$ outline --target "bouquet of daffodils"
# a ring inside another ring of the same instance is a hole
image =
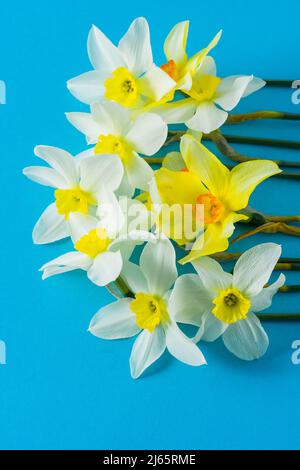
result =
[[[218,261],[230,259],[231,254],[226,252],[236,224],[256,221],[257,230],[268,232],[268,225],[277,223],[248,208],[249,197],[259,183],[282,171],[274,161],[250,158],[232,167],[225,166],[202,142],[210,138],[226,156],[238,157],[220,130],[222,124],[256,118],[245,115],[229,114],[243,98],[263,87],[266,82],[251,75],[219,77],[211,53],[221,38],[221,30],[206,47],[188,58],[186,51],[189,22],[185,21],[174,26],[164,42],[165,64],[158,66],[153,61],[148,23],[144,18],[136,18],[116,47],[95,25],[88,35],[88,53],[93,69],[68,81],[68,89],[76,98],[89,106],[88,112],[71,112],[66,115],[70,123],[86,137],[89,148],[75,156],[62,149],[48,146],[37,146],[34,153],[49,166],[32,166],[24,169],[24,174],[33,181],[54,188],[54,200],[41,215],[33,230],[33,243],[46,244],[70,237],[74,247],[73,251],[61,254],[41,267],[43,278],[77,269],[85,271],[90,281],[99,286],[106,286],[117,299],[99,310],[90,321],[89,332],[99,338],[116,339],[136,336],[130,359],[131,376],[137,378],[167,350],[177,359],[194,367],[207,364],[198,344],[222,337],[225,347],[240,359],[251,360],[261,357],[268,349],[268,338],[257,313],[271,305],[272,297],[284,283],[285,277],[281,273],[274,284],[267,284],[281,254],[281,247],[273,243],[264,243],[236,256],[237,261],[232,272],[225,272]],[[177,151],[155,153],[177,140],[180,144]],[[191,273],[178,275],[178,265],[189,263]],[[181,324],[193,325],[193,337],[184,334]],[[168,129],[169,124],[181,124],[179,129]],[[281,232],[285,223],[276,226]]]

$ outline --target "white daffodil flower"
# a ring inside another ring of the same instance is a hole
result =
[[[100,218],[78,213],[71,213],[69,217],[69,223],[72,241],[76,251],[69,252],[43,265],[40,269],[43,273],[42,278],[45,279],[51,276],[78,269],[86,270],[89,279],[98,286],[104,286],[116,280],[121,272],[124,260],[128,260],[135,246],[155,237],[147,231],[148,225],[148,212],[144,205],[140,202],[123,198],[120,202],[119,208],[108,204]]]
[[[189,21],[183,21],[174,26],[168,35],[164,43],[164,52],[168,62],[160,67],[176,82],[176,89],[186,90],[192,87],[193,76],[200,65],[208,54],[218,43],[221,37],[222,31],[221,29],[209,44],[204,48],[189,58],[186,51],[186,46],[189,27]]]
[[[153,171],[150,166],[143,158],[138,155],[139,153],[150,156],[156,153],[162,146],[166,139],[168,131],[167,125],[157,114],[149,113],[140,114],[138,117],[133,118],[130,111],[117,103],[110,102],[91,104],[91,113],[75,112],[65,114],[74,127],[86,135],[88,144],[96,144],[92,151],[95,154],[116,154],[120,159],[124,167],[124,177],[121,186],[126,194],[131,195],[136,188],[144,190],[149,190],[148,184],[153,176]]]
[[[174,320],[174,316],[177,312],[177,307],[172,299],[176,292],[176,284],[170,294],[170,290],[177,278],[176,260],[175,251],[170,241],[165,238],[154,242],[147,243],[141,255],[139,266],[129,263],[124,266],[122,277],[130,289],[134,294],[134,298],[124,298],[104,307],[92,318],[89,329],[92,334],[100,338],[109,339],[115,339],[131,337],[140,333],[133,346],[130,359],[131,374],[133,378],[139,377],[143,371],[158,359],[166,349],[177,359],[190,365],[197,366],[207,364],[201,352],[195,344],[183,334]]]
[[[129,108],[139,108],[149,102],[158,101],[175,86],[174,80],[160,68],[153,63],[148,22],[143,18],[137,18],[133,22],[126,33],[121,39],[117,47],[94,25],[90,31],[88,38],[88,52],[89,58],[95,70],[90,71],[68,81],[67,85],[69,90],[76,98],[85,103],[90,104],[101,101],[106,98]]]
[[[50,167],[34,166],[28,167],[23,170],[23,174],[32,180],[40,184],[56,188],[54,193],[55,201],[47,207],[37,222],[33,230],[33,241],[37,244],[43,244],[53,242],[70,236],[70,229],[68,220],[71,213],[76,212],[95,215],[99,204],[108,201],[117,207],[117,200],[113,192],[118,189],[123,177],[123,167],[119,159],[114,155],[106,155],[89,157],[83,156],[77,159],[64,150],[55,147],[45,146],[36,146],[35,153],[38,157],[48,163]]]
[[[177,79],[177,85],[189,98],[169,103],[163,104],[153,109],[168,123],[184,123],[192,130],[208,133],[219,128],[227,120],[228,112],[235,108],[241,99],[262,88],[266,84],[263,80],[252,75],[246,76],[240,76],[236,75],[223,78],[216,76],[216,67],[214,59],[206,54],[219,42],[221,32],[214,38],[208,46],[188,61],[185,50],[188,26],[188,22],[183,22],[175,26],[168,37],[164,46],[169,65],[163,69]]]
[[[285,282],[285,277],[282,273],[276,281],[268,287],[264,287],[268,281],[275,266],[281,254],[281,246],[273,243],[266,243],[254,247],[246,251],[239,259],[234,268],[233,274],[224,272],[220,264],[211,258],[205,257],[192,262],[199,276],[195,274],[183,276],[178,286],[177,297],[174,301],[180,302],[180,299],[186,299],[190,302],[191,308],[179,310],[175,316],[176,321],[192,324],[200,327],[194,340],[214,341],[222,334],[223,341],[228,350],[241,359],[248,360],[258,359],[266,352],[269,342],[268,337],[259,319],[253,312],[259,312],[271,306],[273,296]]]

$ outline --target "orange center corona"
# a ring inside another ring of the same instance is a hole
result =
[[[222,203],[216,197],[209,193],[208,193],[197,196],[196,205],[202,205],[203,209],[204,223],[209,224],[219,221],[222,216],[224,212],[224,207]]]
[[[177,67],[175,61],[171,59],[167,63],[160,66],[160,68],[170,76],[173,80],[177,81],[178,77],[178,72]]]

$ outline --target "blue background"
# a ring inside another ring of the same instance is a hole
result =
[[[52,199],[52,190],[30,183],[21,174],[22,167],[38,163],[32,151],[35,144],[56,145],[75,153],[85,149],[84,139],[65,119],[64,112],[86,109],[67,92],[65,80],[90,69],[86,51],[87,32],[94,22],[116,42],[136,16],[146,16],[150,24],[154,54],[157,64],[164,62],[162,46],[165,35],[175,23],[189,17],[191,24],[188,47],[191,53],[203,47],[222,26],[225,33],[214,54],[221,74],[252,73],[262,77],[300,79],[299,60],[299,3],[280,5],[273,1],[253,0],[250,5],[230,0],[209,2],[190,0],[183,10],[183,1],[163,2],[114,2],[53,0],[45,2],[31,0],[22,3],[2,2],[0,32],[0,78],[7,83],[7,105],[0,106],[1,210],[0,338],[7,344],[7,365],[0,365],[0,447],[12,449],[173,448],[228,449],[299,448],[300,409],[299,405],[300,367],[291,364],[291,341],[300,338],[300,323],[266,323],[266,329],[270,336],[270,349],[260,361],[249,363],[238,360],[225,350],[221,341],[203,346],[209,365],[201,368],[188,367],[166,355],[136,382],[130,378],[128,363],[132,340],[113,342],[98,340],[86,331],[91,317],[99,308],[112,300],[104,288],[98,288],[88,281],[83,272],[74,272],[42,282],[38,267],[69,248],[67,241],[51,246],[33,246],[31,239],[31,230],[40,213]],[[299,182],[274,178],[260,185],[251,199],[252,206],[272,214],[299,214]],[[268,89],[244,100],[238,110],[275,109],[300,113],[300,107],[291,104],[291,90]],[[230,131],[246,135],[299,139],[300,122],[265,121],[236,126]],[[298,240],[290,237],[261,235],[233,247],[240,250],[261,241],[273,240],[283,244],[283,256],[300,256]],[[274,312],[299,312],[300,295],[296,294],[279,294],[270,310]],[[297,159],[300,152],[244,146],[243,152],[264,157]],[[300,273],[287,273],[288,284],[300,283]]]

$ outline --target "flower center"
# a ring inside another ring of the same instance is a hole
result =
[[[225,290],[220,291],[218,296],[212,301],[215,306],[212,311],[213,315],[220,320],[224,322],[229,324],[246,318],[250,308],[250,303],[249,299],[242,294],[237,288],[232,287]]]
[[[98,137],[98,141],[95,147],[95,154],[116,154],[119,156],[123,163],[127,161],[131,154],[132,150],[130,146],[121,138],[109,134],[107,135],[101,135]]]
[[[124,67],[118,67],[112,74],[112,76],[105,80],[105,98],[115,101],[122,105],[126,107],[131,107],[136,103],[138,95],[138,89],[137,82],[134,76]]]
[[[170,59],[167,63],[161,65],[160,68],[166,73],[175,81],[177,81],[179,77],[178,69],[174,60]]]
[[[106,251],[108,247],[112,240],[108,238],[106,230],[103,228],[94,228],[90,232],[83,236],[78,240],[74,246],[75,249],[91,257],[91,258],[95,258],[99,253]]]
[[[169,317],[165,301],[157,295],[153,295],[140,292],[135,295],[135,299],[130,303],[130,307],[132,311],[136,316],[136,322],[142,329],[146,329],[151,332],[162,322],[169,322]]]
[[[219,199],[214,196],[210,193],[206,193],[198,196],[196,200],[196,204],[203,205],[204,221],[205,225],[209,224],[214,223],[220,220],[224,213],[225,208],[223,204],[219,200]]]
[[[192,86],[191,90],[187,91],[190,96],[199,102],[211,101],[221,80],[220,78],[210,75],[206,75],[204,74],[198,78],[194,77]]]
[[[59,189],[55,190],[55,201],[58,213],[65,216],[66,219],[68,219],[70,212],[79,212],[84,214],[88,214],[89,205],[95,205],[96,203],[92,195],[89,193],[82,190],[78,187],[79,188],[67,189]]]

